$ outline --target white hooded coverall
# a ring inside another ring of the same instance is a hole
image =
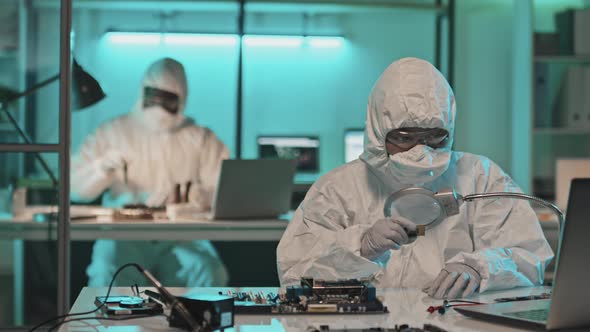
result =
[[[121,207],[126,204],[143,204],[151,201],[156,205],[162,204],[171,198],[175,184],[192,183],[188,201],[206,211],[210,206],[220,170],[221,161],[229,156],[228,148],[209,129],[199,126],[183,115],[187,94],[187,83],[183,66],[171,58],[166,58],[153,63],[148,69],[142,81],[140,97],[133,111],[100,126],[93,135],[88,138],[77,156],[72,159],[71,184],[72,199],[81,202],[92,201],[104,192],[102,200],[104,206]],[[225,267],[210,242],[206,240],[184,242],[158,241],[135,242],[129,241],[97,240],[93,248],[92,261],[87,270],[90,286],[107,286],[117,268],[128,262],[138,263],[148,269],[166,286],[225,286],[228,277]],[[143,89],[146,86],[165,90],[179,95],[180,105],[177,115],[170,114],[159,108],[143,109]],[[101,166],[106,158],[114,152],[125,160],[126,168],[108,172]],[[125,271],[117,277],[117,285],[128,285],[137,282],[141,284],[145,280],[135,271]]]
[[[391,193],[406,187],[417,186],[436,191],[452,187],[462,194],[508,191],[517,192],[520,188],[499,167],[487,158],[468,153],[457,152],[451,150],[455,115],[455,102],[453,92],[441,73],[428,62],[413,58],[406,58],[389,65],[376,84],[368,100],[364,147],[364,151],[359,158],[340,167],[323,176],[313,185],[292,219],[277,248],[278,272],[282,286],[297,284],[302,276],[326,279],[361,278],[375,278],[374,283],[380,287],[403,287],[422,288],[436,277],[447,263],[464,263],[474,268],[481,275],[480,292],[501,289],[542,284],[545,268],[552,259],[553,254],[543,234],[534,212],[527,201],[507,199],[485,200],[462,204],[459,214],[446,219],[412,243],[403,246],[398,250],[389,250],[373,261],[360,256],[361,239],[365,231],[378,220],[384,218],[383,211],[384,202]],[[389,156],[385,147],[385,137],[391,130],[404,127],[445,128],[450,134],[450,142],[446,148],[433,149],[419,144],[408,151]]]

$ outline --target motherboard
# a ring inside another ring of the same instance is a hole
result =
[[[287,287],[286,292],[277,294],[258,292],[230,292],[222,295],[228,295],[234,298],[235,314],[371,314],[388,313],[387,308],[376,295],[376,289],[368,281],[355,279],[333,281],[317,280],[310,278],[302,278],[300,285]]]

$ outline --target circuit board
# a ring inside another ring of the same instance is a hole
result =
[[[234,298],[234,308],[236,314],[380,314],[388,312],[387,308],[377,296],[375,288],[368,282],[356,279],[335,281],[314,280],[306,278],[301,280],[301,286],[291,286],[286,288],[286,293],[280,294],[257,292],[228,292],[224,294]]]

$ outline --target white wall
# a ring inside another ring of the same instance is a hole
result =
[[[457,107],[457,119],[455,145],[456,149],[488,156],[506,170],[510,172],[510,163],[511,83],[512,0],[491,0],[473,1],[463,0],[457,2],[456,47],[455,55],[456,81],[455,87]]]

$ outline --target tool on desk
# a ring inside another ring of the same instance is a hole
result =
[[[100,308],[102,313],[108,316],[112,315],[117,316],[142,315],[148,315],[163,314],[163,308],[161,304],[153,301],[146,300],[137,296],[109,296],[108,298],[104,296],[97,296],[95,299],[95,305]]]
[[[201,325],[186,307],[184,303],[175,296],[168,292],[166,288],[147,270],[137,264],[133,264],[150,282],[157,289],[161,296],[163,301],[171,310],[174,314],[174,317],[179,320],[184,320],[183,326],[190,331],[209,331],[210,327],[203,321]]]
[[[167,203],[177,204],[184,203],[188,203],[189,201],[189,193],[191,186],[192,182],[190,181],[185,182],[187,183],[179,184],[180,183],[175,184],[171,201]]]
[[[550,299],[552,293],[548,292],[544,292],[544,293],[537,295],[517,296],[513,297],[509,297],[497,298],[493,300],[496,302],[511,302],[524,301],[535,300],[546,299]]]
[[[141,293],[140,294],[139,288],[137,284],[138,283],[136,283],[131,286],[131,288],[132,292],[135,296],[140,297]]]
[[[463,300],[444,300],[442,305],[436,306],[430,306],[427,308],[427,312],[432,313],[437,312],[442,315],[445,314],[448,309],[451,308],[463,306],[467,306],[480,305],[485,303]]]
[[[550,300],[546,299],[525,301],[496,303],[478,306],[457,308],[455,310],[467,316],[494,322],[524,325],[537,328],[552,329],[590,327],[590,307],[586,304],[590,296],[590,288],[587,284],[590,279],[590,270],[587,266],[590,255],[590,248],[587,237],[590,232],[590,205],[587,200],[590,195],[590,179],[574,179],[571,184],[566,219],[563,230],[561,244],[559,249],[554,283]]]
[[[123,169],[124,183],[127,184],[128,184],[128,164],[126,160],[124,160],[123,163]]]
[[[233,326],[234,322],[234,299],[230,296],[224,296],[223,294],[213,295],[206,295],[183,296],[177,298],[183,302],[191,313],[212,329],[223,329]],[[172,311],[169,320],[170,326],[174,327],[187,328],[186,324]],[[156,301],[165,301],[161,294],[149,290],[145,290],[145,294]]]
[[[189,201],[189,194],[192,183],[191,181],[187,181],[185,185],[184,197],[183,201],[186,203],[190,202]]]
[[[177,297],[179,301],[183,303],[191,315],[204,326],[206,326],[208,331],[228,328],[234,326],[234,302],[231,297],[219,295],[199,294]],[[169,326],[187,329],[188,327],[185,320],[181,317],[175,308],[170,311]]]

